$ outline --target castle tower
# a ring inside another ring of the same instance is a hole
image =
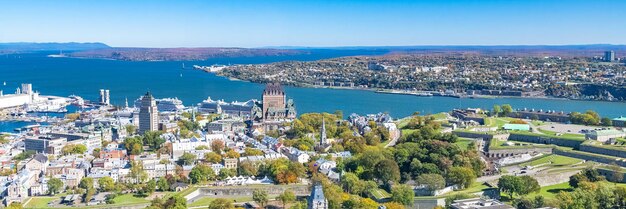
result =
[[[286,95],[282,87],[279,83],[268,83],[264,91],[262,96],[263,104],[263,120],[270,120],[274,119],[283,118],[285,113],[285,112],[280,111],[285,109],[286,105]]]

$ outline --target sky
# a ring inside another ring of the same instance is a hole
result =
[[[512,0],[504,1],[438,0],[410,1],[388,0],[295,0],[291,1],[265,0],[183,1],[152,0],[148,1],[108,0],[104,1],[32,0],[0,0],[0,42],[100,42],[117,47],[243,47],[298,46],[324,47],[333,46],[404,46],[427,45],[559,45],[582,44],[626,44],[626,1],[616,0]]]

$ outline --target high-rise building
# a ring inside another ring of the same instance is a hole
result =
[[[611,62],[615,60],[615,52],[613,51],[605,51],[604,56],[604,61],[609,62]]]
[[[100,90],[100,98],[99,103],[103,105],[110,105],[110,101],[109,90],[101,89]]]
[[[106,105],[110,105],[110,96],[108,88],[107,90],[105,90],[104,104]]]
[[[282,87],[279,83],[268,83],[263,93],[262,98],[262,112],[264,120],[271,120],[289,118],[295,118],[296,114],[295,107],[292,100],[287,100],[286,95]]]
[[[158,131],[158,111],[155,99],[152,96],[149,91],[141,98],[141,105],[139,113],[139,125],[138,130],[141,135],[147,131]]]

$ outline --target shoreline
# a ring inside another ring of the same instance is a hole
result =
[[[363,88],[355,87],[322,86],[309,84],[300,83],[296,85],[291,84],[287,84],[281,83],[281,85],[296,87],[309,88],[320,88],[342,90],[347,90],[368,91],[380,94],[388,94],[403,95],[419,97],[447,97],[463,99],[499,99],[503,98],[524,99],[537,99],[552,100],[575,101],[598,102],[621,103],[626,103],[626,101],[617,101],[599,100],[595,100],[575,99],[555,97],[545,96],[538,97],[516,96],[504,96],[482,95],[431,95],[427,96],[423,95],[417,95],[420,93],[430,93],[435,91],[427,91],[405,92],[398,92],[398,90],[386,89]],[[202,71],[209,73],[215,74],[217,76],[226,78],[233,81],[247,82],[254,83],[259,83],[254,81],[245,80],[228,76],[223,76],[213,72]]]

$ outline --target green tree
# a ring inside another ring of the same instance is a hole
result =
[[[449,171],[447,175],[447,181],[451,184],[457,184],[465,188],[469,187],[474,181],[476,178],[476,176],[474,172],[471,168],[463,167],[452,167]]]
[[[212,168],[206,165],[202,164],[199,164],[194,167],[190,170],[189,177],[192,183],[195,184],[206,181],[215,179],[215,173]]]
[[[132,135],[136,133],[137,127],[131,124],[129,124],[125,126],[126,132],[130,135]]]
[[[622,172],[622,168],[618,165],[616,163],[612,162],[609,166],[609,170],[613,171],[612,172],[609,178],[610,181],[616,183],[620,183],[623,181],[624,173]]]
[[[233,202],[230,200],[222,198],[217,198],[210,203],[208,209],[234,209]]]
[[[48,192],[50,195],[54,195],[60,192],[63,186],[63,182],[60,179],[52,177],[48,182]]]
[[[166,140],[161,137],[162,133],[161,131],[146,131],[143,136],[143,140],[142,140],[144,145],[148,145],[152,150],[155,150],[159,148],[165,141]]]
[[[504,116],[508,116],[511,112],[512,114],[513,110],[512,106],[508,104],[504,104],[503,106],[502,104],[502,115]]]
[[[399,186],[394,186],[392,189],[392,201],[408,206],[412,206],[414,201],[414,198],[415,194],[412,188],[407,185],[397,185]]]
[[[253,191],[253,200],[258,203],[261,207],[265,207],[268,201],[269,200],[267,191],[259,189]]]
[[[507,175],[501,176],[498,182],[498,187],[500,191],[505,193],[509,195],[510,199],[513,199],[513,194],[517,193],[520,189],[522,183],[520,179],[515,176]]]
[[[196,155],[189,153],[186,152],[181,156],[179,158],[178,164],[182,166],[185,165],[193,165],[196,159]]]
[[[159,190],[163,192],[171,190],[170,189],[170,185],[166,178],[162,177],[160,178],[159,178],[157,182],[157,186],[159,189]]]
[[[386,184],[389,184],[393,182],[398,182],[400,179],[400,171],[398,165],[395,161],[388,159],[387,159],[380,161],[376,166],[376,175],[379,179],[380,180]]]
[[[494,105],[493,107],[493,111],[492,109],[493,113],[490,115],[496,116],[500,115],[501,111],[502,113],[502,108],[498,105]]]
[[[284,209],[286,205],[287,204],[296,200],[296,196],[295,195],[291,190],[288,189],[283,192],[283,193],[279,195],[277,199],[280,200],[283,206]]]
[[[133,137],[129,137],[124,140],[124,147],[126,148],[127,152],[133,155],[138,155],[142,153],[143,151],[143,141],[141,137],[137,136]]]
[[[229,177],[236,176],[236,171],[233,169],[228,169],[224,168],[220,170],[218,175],[219,179],[225,179]]]
[[[419,184],[424,185],[426,185],[429,190],[433,191],[437,190],[442,189],[445,187],[445,181],[444,177],[438,174],[422,174],[417,177],[415,181]]]
[[[612,126],[612,120],[609,118],[605,117],[601,119],[601,125],[606,126]]]
[[[114,180],[110,177],[108,176],[106,176],[98,179],[98,183],[100,190],[106,192],[113,191],[115,188],[115,184]]]
[[[148,174],[144,171],[143,166],[143,164],[139,161],[131,161],[131,166],[130,171],[128,175],[134,182],[135,183],[139,183],[143,182],[148,178]]]
[[[148,196],[152,194],[156,189],[157,184],[155,180],[154,179],[150,179],[146,184],[144,184],[139,193],[143,196]]]

